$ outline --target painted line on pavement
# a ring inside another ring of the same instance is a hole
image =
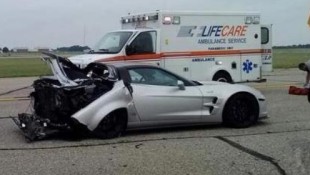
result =
[[[30,97],[26,96],[24,97],[14,97],[0,98],[0,102],[4,102],[17,101],[26,101],[32,99]]]

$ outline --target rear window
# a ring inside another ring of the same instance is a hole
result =
[[[267,44],[269,41],[269,29],[265,27],[262,27],[261,30],[261,44]]]

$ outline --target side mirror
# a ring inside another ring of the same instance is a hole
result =
[[[133,55],[135,52],[134,48],[130,45],[127,45],[125,49],[126,54],[129,55]]]
[[[185,86],[183,81],[178,80],[177,83],[178,88],[181,90],[185,90]]]

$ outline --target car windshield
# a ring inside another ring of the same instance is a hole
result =
[[[93,53],[111,53],[111,54],[120,52],[120,51],[133,33],[134,32],[110,32],[112,33],[108,33],[100,39],[100,41],[96,44],[94,48]]]

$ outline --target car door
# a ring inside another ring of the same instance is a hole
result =
[[[193,86],[186,86],[184,90],[182,90],[177,86],[178,80],[181,81],[178,77],[162,69],[158,68],[150,67],[152,68],[133,68],[128,70],[129,75],[131,79],[131,83],[133,90],[133,96],[134,104],[141,120],[142,121],[157,121],[180,120],[194,120],[201,119],[202,109],[202,93],[197,87]]]

